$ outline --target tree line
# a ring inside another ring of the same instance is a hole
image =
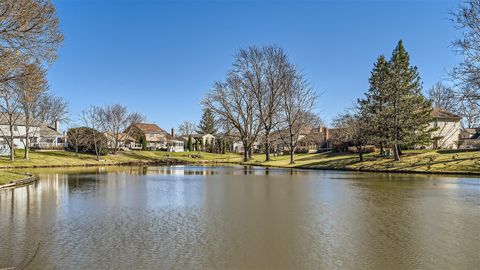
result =
[[[25,159],[29,159],[30,138],[33,124],[40,122],[46,123],[51,125],[56,122],[66,120],[68,105],[64,99],[56,96],[50,91],[46,75],[49,65],[55,61],[57,50],[63,41],[63,37],[59,29],[59,23],[53,3],[48,0],[2,0],[0,4],[0,60],[2,64],[0,68],[0,113],[1,121],[7,124],[8,128],[0,128],[0,136],[10,149],[10,160],[14,161],[15,155],[14,135],[16,125],[25,125],[26,131],[23,142],[25,147]]]

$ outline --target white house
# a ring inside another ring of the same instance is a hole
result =
[[[241,154],[245,152],[244,145],[242,141],[237,141],[233,143],[233,151]],[[257,142],[254,142],[252,146],[253,153],[254,152],[255,152],[259,149],[259,145],[261,145]]]
[[[180,140],[172,139],[167,141],[167,151],[170,152],[184,152],[185,148],[184,141]]]
[[[40,124],[39,129],[38,127],[39,132],[39,136],[36,140],[32,142],[32,147],[39,149],[47,149],[64,148],[65,142],[64,135],[60,132],[59,127],[59,123],[57,122],[54,127],[52,127],[46,124]]]
[[[64,146],[64,136],[59,130],[59,123],[57,122],[53,127],[44,123],[39,123],[36,121],[31,121],[29,129],[29,133],[30,147],[38,149],[63,148]],[[25,119],[23,115],[15,115],[17,125],[13,125],[13,144],[16,149],[24,149],[25,147],[26,128],[25,124]],[[5,115],[0,115],[0,155],[9,155],[9,146],[6,140],[10,135],[10,127]]]
[[[24,124],[25,120],[23,116],[15,116],[18,124],[13,126],[13,142],[16,149],[24,149],[25,147],[26,128]],[[9,124],[5,115],[0,115],[0,145],[2,145],[2,148],[8,148],[8,144],[4,137],[8,137],[11,135],[10,128]],[[29,129],[29,138],[32,145],[39,140],[40,136],[40,125],[36,123],[32,123]]]
[[[434,108],[432,112],[433,121],[430,126],[437,129],[432,133],[432,137],[433,143],[431,147],[433,149],[458,149],[459,145],[460,136],[462,128],[461,123],[461,117],[450,112],[439,108]]]

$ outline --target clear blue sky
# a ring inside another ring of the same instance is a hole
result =
[[[403,39],[405,46],[411,56],[411,63],[418,66],[425,90],[437,81],[446,78],[446,72],[460,60],[450,48],[450,43],[458,34],[448,19],[449,10],[458,6],[458,1],[260,1],[194,1],[56,0],[57,9],[65,39],[57,60],[50,69],[49,77],[52,90],[70,101],[71,118],[75,119],[84,108],[91,104],[100,105],[115,103],[127,105],[130,110],[143,113],[149,120],[168,130],[184,120],[198,121],[201,114],[200,100],[215,80],[222,80],[231,65],[233,55],[241,46],[277,44],[285,49],[293,62],[303,70],[307,77],[322,95],[318,107],[321,116],[328,122],[367,90],[370,71],[378,55],[383,54],[389,56],[399,39]]]

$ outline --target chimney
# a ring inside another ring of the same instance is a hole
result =
[[[58,132],[60,132],[60,122],[59,121],[55,121],[54,125],[54,129]]]
[[[171,130],[171,136],[174,137],[175,137],[175,131],[173,127]]]

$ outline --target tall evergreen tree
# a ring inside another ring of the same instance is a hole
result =
[[[197,132],[201,134],[215,134],[217,130],[216,129],[216,121],[212,112],[209,108],[205,108],[207,109],[204,109],[202,117],[199,123],[197,128]]]
[[[188,151],[193,151],[192,137],[190,134],[188,137],[187,147]]]
[[[386,124],[388,123],[388,116],[385,112],[387,99],[389,92],[389,87],[387,83],[388,79],[388,62],[382,54],[378,58],[371,73],[371,76],[369,80],[370,86],[365,99],[358,101],[361,108],[362,115],[369,120],[364,122],[368,127],[373,142],[380,146],[381,155],[384,155],[384,147],[388,144],[390,137]]]
[[[384,145],[390,145],[393,149],[395,160],[400,160],[400,152],[402,147],[412,147],[418,145],[423,145],[430,142],[432,129],[430,128],[432,107],[430,102],[422,94],[422,87],[420,77],[416,66],[410,66],[410,61],[409,56],[404,47],[402,41],[400,41],[393,52],[390,61],[387,62],[383,56],[379,57],[374,67],[370,80],[370,86],[365,99],[359,101],[362,110],[369,126],[368,132],[372,132],[371,136],[375,142],[381,146],[382,150]]]
[[[387,119],[390,119],[390,123],[386,125],[391,133],[391,141],[395,160],[400,160],[400,148],[406,146],[423,145],[430,141],[431,133],[429,126],[431,122],[431,113],[432,109],[431,104],[422,94],[422,87],[417,67],[410,65],[409,55],[406,51],[401,40],[400,40],[392,55],[387,71],[387,83],[389,87],[389,92],[387,98],[387,103],[385,109]]]

